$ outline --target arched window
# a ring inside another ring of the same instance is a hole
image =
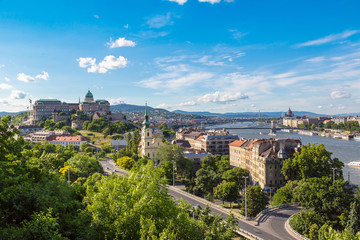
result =
[[[147,136],[149,136],[149,132],[147,132]]]
[[[147,146],[149,146],[149,142],[147,142]]]

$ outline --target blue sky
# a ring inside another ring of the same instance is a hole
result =
[[[289,106],[294,110],[304,110],[327,114],[359,112],[360,96],[360,2],[355,0],[301,1],[280,0],[276,1],[260,0],[256,1],[234,0],[170,0],[92,1],[32,1],[0,0],[0,111],[14,111],[25,110],[30,99],[55,98],[68,102],[77,102],[90,89],[96,99],[108,99],[113,105],[122,102],[139,105],[147,101],[150,106],[174,110],[225,112],[262,111],[286,111]]]

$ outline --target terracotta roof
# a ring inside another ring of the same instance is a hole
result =
[[[199,136],[199,137],[194,140],[196,141],[201,141],[202,137],[203,136]]]
[[[230,143],[229,146],[235,146],[240,147],[247,141],[245,140],[235,140],[235,141]]]
[[[53,135],[48,138],[48,141],[56,141],[67,142],[71,142],[86,141],[86,138],[82,136],[75,136],[71,135],[61,136]]]

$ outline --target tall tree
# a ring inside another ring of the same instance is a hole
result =
[[[232,203],[233,202],[240,198],[239,189],[238,185],[234,182],[228,182],[224,181],[218,185],[217,186],[214,190],[214,196],[217,198],[221,199],[223,202],[224,204],[224,201],[230,202],[230,208]]]
[[[159,161],[159,165],[161,165],[168,161],[176,160],[183,157],[184,153],[184,148],[176,144],[172,144],[174,145],[168,145],[160,146],[157,150],[156,154],[155,155],[155,160],[158,161]]]
[[[259,186],[251,186],[246,190],[247,196],[247,215],[253,217],[254,217],[260,212],[265,209],[268,203],[268,199],[264,190]],[[242,210],[241,211],[243,215],[245,212],[245,199],[244,199],[241,206]]]
[[[214,187],[216,187],[220,181],[220,179],[218,175],[212,170],[202,168],[196,172],[195,186],[193,190],[194,190],[195,194],[202,196],[204,196],[212,200],[213,196]]]
[[[350,210],[349,221],[348,219],[347,227],[346,227],[349,232],[354,236],[356,235],[359,230],[359,217],[356,208],[356,202],[353,202],[351,205]]]
[[[302,146],[301,153],[298,152],[293,155],[295,157],[284,160],[282,171],[284,175],[286,180],[300,180],[304,178],[320,177],[327,176],[332,176],[333,172],[331,168],[336,168],[336,177],[342,180],[342,169],[344,165],[339,159],[335,158],[331,158],[332,153],[326,151],[325,146],[322,144],[317,145],[317,144],[310,145],[310,143]]]

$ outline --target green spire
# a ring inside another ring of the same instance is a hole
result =
[[[147,101],[145,104],[145,113],[144,118],[145,118],[143,123],[143,127],[145,128],[149,128],[150,124],[150,123],[147,111]]]

